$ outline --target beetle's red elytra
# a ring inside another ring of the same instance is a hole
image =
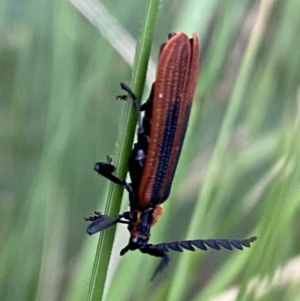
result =
[[[150,131],[148,149],[138,191],[139,202],[142,207],[146,207],[150,204],[158,204],[163,202],[168,198],[177,164],[180,154],[188,123],[191,108],[195,92],[199,70],[200,50],[198,38],[196,34],[190,39],[183,33],[177,33],[170,38],[163,48],[160,54],[153,94],[152,105],[151,129]]]

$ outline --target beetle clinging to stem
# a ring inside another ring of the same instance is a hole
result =
[[[149,243],[150,229],[156,223],[163,212],[162,203],[167,200],[170,193],[172,183],[184,140],[196,87],[199,70],[200,50],[198,37],[195,32],[190,40],[183,32],[170,34],[169,39],[162,47],[159,59],[156,78],[147,101],[141,107],[136,96],[126,84],[122,83],[121,86],[132,98],[137,112],[138,122],[137,141],[134,146],[129,159],[128,165],[131,183],[118,178],[113,173],[115,169],[109,156],[107,163],[96,163],[94,169],[101,175],[107,178],[116,184],[124,186],[129,194],[130,210],[123,213],[114,218],[109,217],[98,211],[92,216],[85,220],[92,221],[86,230],[90,235],[103,230],[117,223],[127,224],[130,236],[128,245],[122,249],[120,255],[124,255],[127,251],[139,250],[143,253],[162,258],[154,273],[153,277],[167,265],[169,260],[168,254],[169,250],[181,252],[185,249],[193,252],[195,247],[206,251],[208,247],[219,250],[223,247],[230,250],[236,248],[241,250],[245,247],[249,247],[256,237],[241,240],[233,239],[221,239],[189,240],[163,243],[154,245]],[[145,112],[142,119],[141,112]]]

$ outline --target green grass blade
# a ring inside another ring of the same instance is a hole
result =
[[[159,4],[160,0],[149,0],[146,5],[145,14],[143,18],[143,24],[141,32],[141,36],[138,44],[133,71],[132,85],[131,86],[137,97],[141,98],[146,76],[147,66],[150,53],[153,35]],[[113,227],[101,233],[100,235],[90,287],[87,300],[98,300],[102,298],[107,274],[108,266],[116,229]],[[123,129],[119,140],[116,159],[116,166],[118,166],[117,176],[121,178],[125,178],[127,171],[127,166],[133,140],[135,130],[136,118],[136,113],[133,108],[132,104],[129,101],[125,113],[125,120]],[[112,184],[110,187],[108,198],[105,211],[109,216],[117,216],[120,210],[123,192],[123,188]]]

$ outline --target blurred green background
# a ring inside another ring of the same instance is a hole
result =
[[[195,31],[199,33],[202,47],[201,72],[190,124],[170,199],[165,205],[166,213],[152,231],[151,243],[185,239],[227,237],[243,238],[257,235],[259,240],[242,252],[216,251],[174,254],[169,268],[153,282],[149,280],[158,260],[134,251],[120,259],[118,253],[128,240],[127,226],[119,225],[106,286],[106,300],[300,300],[300,245],[299,241],[300,215],[300,89],[300,0],[225,1],[217,0],[163,0],[161,4],[153,43],[152,60],[155,65],[160,43],[164,42],[169,32],[181,30],[190,35]],[[104,207],[109,182],[93,172],[94,162],[106,160],[106,154],[114,155],[119,130],[122,126],[124,103],[114,100],[122,92],[118,86],[121,81],[130,82],[135,43],[138,38],[146,1],[89,1],[3,0],[0,4],[0,123],[1,196],[0,209],[0,300],[85,300],[92,269],[98,235],[89,238],[85,231],[87,225],[83,218]],[[192,225],[198,218],[200,226],[196,237],[190,237]],[[187,276],[180,270],[186,257],[190,259]],[[151,63],[145,98],[155,71]],[[123,208],[127,208],[128,200],[125,194]],[[197,216],[196,203],[202,214]],[[239,104],[229,110],[231,103]]]

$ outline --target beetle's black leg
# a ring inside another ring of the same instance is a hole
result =
[[[151,278],[151,281],[153,281],[157,274],[159,274],[161,272],[167,267],[170,260],[168,255],[166,254],[168,253],[163,253],[163,255],[158,266],[156,268]]]
[[[87,221],[91,221],[91,222],[87,229],[88,234],[93,234],[101,231],[105,229],[110,227],[115,224],[118,223],[128,224],[129,220],[130,212],[125,212],[121,214],[115,218],[111,219],[108,215],[103,214],[99,211],[95,211],[95,215],[84,219]]]
[[[101,162],[97,162],[94,166],[94,170],[104,177],[110,180],[114,183],[120,185],[126,186],[126,182],[124,180],[120,179],[114,175],[112,174],[115,170],[115,168],[113,165],[106,163]]]
[[[115,167],[112,163],[112,158],[109,154],[107,157],[107,163],[99,162],[97,162],[94,166],[94,170],[104,177],[110,180],[114,183],[116,184],[125,186],[127,189],[127,185],[128,185],[125,181],[125,180],[120,179],[114,175],[113,174],[116,168]]]
[[[127,100],[127,95],[118,95],[116,98],[116,99],[123,100]]]
[[[141,110],[141,106],[139,101],[138,100],[137,96],[135,94],[127,84],[123,83],[121,83],[121,88],[127,92],[131,97],[132,99],[136,110],[137,116],[138,130],[138,134],[143,134],[144,132],[143,126],[142,126]],[[124,99],[124,96],[118,98],[123,99]]]
[[[85,218],[86,221],[91,221],[90,225],[87,228],[87,233],[91,235],[101,231],[105,229],[110,227],[118,222],[119,218],[119,217],[112,219],[107,216],[107,215],[97,212],[97,215],[89,217],[90,218]]]
[[[116,169],[114,165],[112,163],[112,156],[108,155],[107,158],[107,163],[99,162],[97,162],[94,166],[94,170],[104,177],[110,180],[114,183],[116,184],[125,186],[125,189],[130,193],[132,192],[132,188],[131,184],[126,182],[126,181],[119,178],[112,174],[115,170]]]
[[[107,164],[109,164],[114,165],[112,164],[113,160],[113,159],[111,155],[107,155]]]
[[[130,249],[128,245],[127,246],[123,248],[120,252],[120,256],[122,256],[127,253]]]
[[[102,216],[107,216],[105,215],[103,215],[101,211],[100,210],[96,210],[94,213],[94,215],[87,217],[84,218],[86,222],[87,221],[93,221],[97,219],[104,217]]]
[[[121,88],[127,92],[132,98],[136,109],[137,114],[138,126],[138,140],[133,149],[131,157],[136,161],[137,161],[139,166],[143,167],[144,162],[148,146],[148,142],[150,133],[150,126],[152,114],[153,99],[154,89],[154,83],[152,86],[149,98],[147,100],[144,104],[140,105],[137,97],[128,85],[124,83],[121,83]],[[143,120],[141,117],[141,110],[144,114]],[[125,99],[124,96],[120,96],[119,99]],[[133,164],[135,163],[130,163]]]
[[[152,256],[159,257],[161,257],[161,260],[159,264],[155,270],[153,275],[151,279],[151,281],[155,278],[157,274],[163,271],[167,266],[169,262],[169,258],[168,253],[167,255],[168,250],[164,250],[159,248],[156,248],[156,246],[151,244],[148,244],[140,248],[140,251],[143,253],[148,254]]]
[[[154,90],[155,84],[154,82],[151,88],[150,94],[147,100],[141,105],[140,110],[141,111],[145,111],[147,116],[150,122],[152,115],[153,100],[154,94]]]

